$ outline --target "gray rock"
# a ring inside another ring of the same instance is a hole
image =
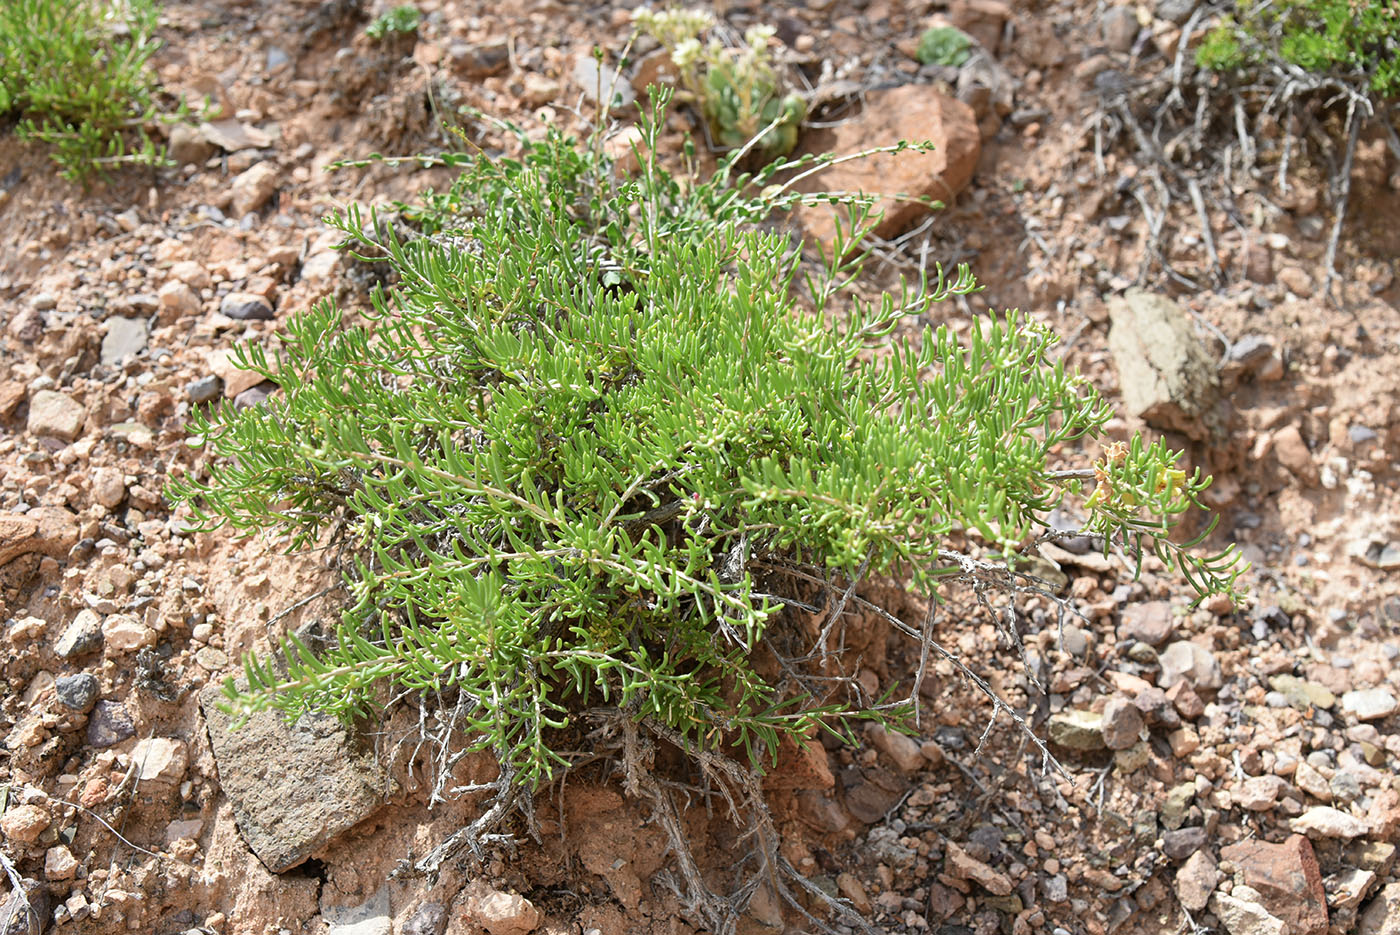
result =
[[[443,935],[448,921],[447,909],[440,903],[430,901],[420,905],[406,921],[400,926],[400,935]]]
[[[1198,825],[1174,830],[1164,831],[1162,835],[1163,847],[1163,853],[1172,860],[1183,860],[1189,857],[1205,845],[1207,838],[1206,830]]]
[[[508,39],[500,38],[474,44],[453,41],[447,49],[447,58],[453,71],[465,78],[483,78],[503,72],[509,66],[509,54]]]
[[[1156,7],[1156,13],[1158,17],[1171,22],[1179,26],[1185,24],[1199,4],[1200,0],[1158,0]]]
[[[1376,440],[1379,437],[1376,431],[1364,425],[1355,424],[1348,428],[1348,435],[1353,444],[1363,444],[1367,442]]]
[[[1400,539],[1384,543],[1375,541],[1354,543],[1351,550],[1357,559],[1361,563],[1378,570],[1388,571],[1400,569]]]
[[[332,716],[306,713],[290,726],[279,712],[269,711],[253,715],[246,724],[233,732],[229,715],[219,710],[223,686],[209,685],[199,695],[221,786],[233,805],[236,824],[251,849],[271,872],[279,873],[299,865],[333,839],[379,809],[393,785],[373,753],[373,745],[352,734]]]
[[[219,397],[223,392],[223,380],[216,375],[210,374],[193,381],[186,386],[187,395],[190,401],[197,404],[208,402]]]
[[[102,646],[103,638],[101,617],[92,609],[85,609],[80,611],[68,625],[55,644],[54,651],[61,658],[66,660],[75,658],[97,650]]]
[[[100,689],[98,680],[89,673],[81,673],[71,676],[60,676],[54,681],[58,700],[67,707],[82,713],[90,711],[96,702]]]
[[[1255,334],[1248,334],[1233,343],[1229,350],[1229,360],[1244,368],[1247,373],[1260,366],[1272,356],[1275,346],[1273,341],[1266,337]]]
[[[172,160],[181,165],[203,165],[215,152],[215,146],[207,140],[197,127],[189,124],[181,123],[172,127],[169,134],[167,153]]]
[[[50,919],[50,897],[44,885],[33,879],[25,878],[19,891],[11,891],[0,903],[0,935],[42,935]]]
[[[591,53],[584,51],[576,57],[571,74],[571,79],[589,101],[597,103],[600,95],[609,99],[609,106],[616,108],[625,107],[633,103],[636,95],[629,81],[609,65],[605,63],[600,66]]]
[[[127,357],[134,355],[146,347],[148,338],[147,325],[145,319],[116,317],[107,320],[107,329],[101,345],[100,361],[104,364],[111,365],[119,363]]]
[[[89,718],[86,737],[88,745],[100,749],[112,746],[134,735],[135,731],[131,716],[123,704],[113,701],[99,701],[94,706]]]
[[[265,402],[278,388],[277,384],[266,380],[241,392],[234,397],[233,402],[234,407],[239,410],[256,407]]]
[[[263,296],[251,293],[233,292],[221,299],[220,312],[226,316],[238,320],[270,320],[274,318],[273,308]]]
[[[1178,682],[1184,680],[1198,691],[1214,692],[1223,685],[1223,675],[1220,664],[1211,651],[1193,642],[1183,640],[1172,643],[1160,654],[1159,661],[1161,668],[1158,685],[1165,690],[1170,688]]]
[[[1148,725],[1173,730],[1181,725],[1180,715],[1163,690],[1155,686],[1150,686],[1138,693],[1133,702]]]
[[[1180,432],[1198,441],[1207,441],[1223,433],[1223,423],[1217,410],[1220,400],[1217,367],[1195,334],[1188,315],[1171,299],[1135,288],[1107,301],[1112,324],[1108,344],[1117,366],[1124,403],[1131,414],[1144,419],[1150,426],[1166,431]]]
[[[1174,634],[1175,622],[1171,604],[1166,601],[1153,601],[1145,603],[1130,605],[1124,608],[1118,630],[1119,639],[1137,640],[1155,647],[1164,643]]]
[[[1100,25],[1105,44],[1112,50],[1125,53],[1131,50],[1141,28],[1135,9],[1125,6],[1115,6],[1106,10],[1101,18]]]
[[[345,907],[323,907],[322,917],[328,924],[328,935],[392,935],[392,924],[389,889],[383,886],[363,904]]]
[[[1084,659],[1089,653],[1091,634],[1087,631],[1071,624],[1065,624],[1059,634],[1062,640],[1062,644],[1065,652],[1078,659]]]
[[[1141,712],[1131,701],[1122,697],[1110,698],[1105,706],[1102,717],[1102,731],[1104,744],[1111,750],[1123,750],[1134,746],[1139,740],[1144,724]]]

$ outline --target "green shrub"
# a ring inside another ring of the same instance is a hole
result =
[[[366,27],[365,33],[370,39],[379,40],[391,35],[416,33],[420,20],[420,11],[412,5],[403,5],[383,14]]]
[[[1156,550],[1204,588],[1233,592],[1232,556],[1196,560],[1166,537],[1209,480],[1185,475],[1161,443],[1120,445],[1090,471],[1053,472],[1048,464],[1058,445],[1098,433],[1112,412],[1091,386],[1050,354],[1055,336],[1017,311],[982,318],[963,341],[947,325],[906,339],[890,336],[946,296],[975,288],[969,273],[838,310],[834,301],[859,268],[846,237],[822,269],[810,270],[786,235],[756,230],[753,223],[807,199],[772,181],[779,169],[814,168],[831,159],[771,165],[754,177],[733,175],[729,162],[708,179],[672,175],[655,160],[664,96],[643,123],[642,172],[623,177],[595,140],[583,147],[553,131],[517,159],[442,156],[462,172],[453,187],[391,217],[348,210],[331,221],[363,257],[383,257],[399,279],[359,321],[329,301],[296,318],[276,353],[246,345],[241,360],[282,388],[263,408],[198,415],[192,429],[211,453],[207,474],[173,488],[205,526],[290,533],[295,548],[319,543],[327,532],[348,550],[344,576],[353,598],[325,656],[289,639],[282,668],[248,657],[248,693],[227,684],[230,711],[318,709],[346,717],[370,713],[393,691],[465,698],[471,748],[492,750],[512,783],[528,789],[559,767],[558,731],[604,703],[682,737],[698,751],[746,750],[757,767],[780,740],[860,717],[894,718],[903,708],[836,691],[832,679],[803,680],[827,650],[796,609],[830,600],[865,576],[895,576],[930,598],[949,571],[987,585],[1046,524],[1046,514],[1086,477],[1095,480],[1088,531]],[[979,563],[948,548],[961,531],[981,537],[995,562]],[[759,658],[782,660],[780,677],[760,675]]]
[[[1363,77],[1374,93],[1389,97],[1400,94],[1400,8],[1392,3],[1370,3],[1353,0],[1274,0],[1270,2],[1241,1],[1234,15],[1225,17],[1208,35],[1196,52],[1199,66],[1223,72],[1276,62],[1288,63],[1309,72]]]
[[[668,51],[680,77],[681,91],[700,109],[714,142],[725,148],[740,148],[757,139],[757,150],[768,158],[789,154],[796,146],[800,125],[808,110],[805,100],[795,94],[785,93],[777,71],[773,67],[769,45],[776,31],[770,26],[751,26],[745,33],[742,47],[729,47],[713,34],[704,44],[699,37],[716,26],[713,17],[705,11],[673,9],[658,12],[642,6],[633,15],[640,30],[656,39]]]
[[[89,0],[5,0],[0,5],[0,118],[18,118],[17,131],[21,138],[49,144],[64,177],[84,182],[93,174],[121,164],[161,164],[163,157],[143,127],[156,116],[155,79],[147,65],[160,43],[153,37],[158,15],[154,0],[130,0],[118,5]]]
[[[922,65],[960,66],[966,63],[971,55],[972,40],[962,31],[952,27],[934,27],[925,31],[920,37],[916,52],[916,58]]]

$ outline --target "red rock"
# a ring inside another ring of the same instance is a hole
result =
[[[1010,895],[1013,888],[1010,878],[971,856],[954,842],[948,841],[947,846],[946,871],[953,879],[974,881],[993,895],[1002,896]]]
[[[1295,834],[1279,845],[1256,840],[1244,841],[1223,848],[1221,856],[1235,865],[1245,884],[1259,892],[1263,906],[1271,914],[1287,923],[1290,931],[1302,935],[1325,935],[1328,929],[1328,917],[1325,892],[1318,863],[1309,840],[1305,836]]]
[[[819,742],[814,739],[809,741],[804,749],[788,736],[783,736],[779,743],[776,766],[769,770],[763,781],[764,788],[770,790],[826,790],[835,787],[834,778],[829,767],[825,750]]]
[[[970,35],[993,56],[998,52],[1006,23],[1012,16],[1011,6],[999,0],[954,0],[949,4],[948,17],[952,24]]]
[[[927,85],[907,85],[893,89],[868,93],[863,113],[839,126],[810,133],[805,138],[803,152],[846,155],[907,140],[913,142],[932,141],[934,151],[884,154],[844,162],[820,172],[801,187],[806,191],[863,192],[892,196],[928,197],[948,204],[969,184],[980,155],[980,135],[974,111],[964,103],[931,90]],[[908,228],[931,209],[921,202],[883,197],[877,205],[885,215],[874,231],[877,236],[890,238]],[[802,208],[800,218],[810,236],[829,246],[835,231],[832,207],[824,204]]]
[[[0,566],[21,555],[38,552],[58,558],[64,557],[77,540],[76,517],[63,507],[45,506],[37,507],[22,515],[7,513],[0,514]]]

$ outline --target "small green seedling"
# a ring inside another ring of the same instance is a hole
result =
[[[403,5],[390,10],[373,21],[365,30],[366,37],[379,41],[391,36],[411,34],[417,31],[421,18],[419,10],[411,5]]]
[[[916,52],[916,57],[921,64],[958,67],[966,63],[971,55],[972,40],[963,32],[953,27],[934,27],[927,30],[921,35]]]

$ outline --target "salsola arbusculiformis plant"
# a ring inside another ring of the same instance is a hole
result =
[[[1138,441],[1083,471],[1051,470],[1055,447],[1100,432],[1111,411],[1091,386],[1050,355],[1055,336],[1019,312],[986,316],[961,340],[949,326],[898,339],[890,336],[947,296],[975,288],[967,269],[871,303],[835,304],[859,263],[847,238],[824,267],[812,269],[790,238],[752,224],[810,197],[773,181],[778,169],[814,169],[830,159],[771,165],[752,178],[725,164],[710,179],[676,178],[655,157],[663,95],[643,127],[645,163],[634,177],[616,172],[604,149],[552,133],[513,160],[474,155],[436,157],[461,171],[453,187],[401,212],[417,233],[348,211],[333,220],[357,252],[392,265],[398,281],[357,324],[329,301],[296,319],[275,355],[249,347],[244,362],[282,387],[265,407],[201,416],[194,428],[213,455],[205,479],[190,478],[179,493],[208,525],[291,533],[304,546],[331,532],[346,546],[345,584],[353,596],[326,654],[290,639],[283,668],[249,657],[246,692],[227,684],[232,711],[321,709],[346,717],[371,713],[393,692],[448,706],[468,748],[492,752],[500,764],[499,797],[482,819],[420,862],[433,870],[454,847],[481,839],[509,801],[569,765],[566,733],[592,717],[609,723],[632,788],[671,802],[643,767],[642,744],[665,741],[686,749],[709,778],[757,815],[760,869],[776,886],[811,885],[783,869],[756,779],[785,739],[805,744],[816,729],[844,732],[851,718],[899,719],[917,698],[917,676],[900,698],[870,699],[843,670],[835,647],[862,580],[893,575],[936,605],[936,586],[950,574],[1012,592],[1035,583],[1015,567],[1017,551],[1048,530],[1047,513],[1092,477],[1088,530],[1111,542],[1153,546],[1207,589],[1233,589],[1229,556],[1198,560],[1167,537],[1208,481],[1179,472],[1173,452]],[[723,930],[729,903],[708,898],[681,838],[676,849],[701,917]],[[873,608],[894,627],[935,652],[928,625]],[[949,550],[951,537],[979,535],[987,552],[978,557]],[[673,802],[658,811],[678,838]]]

